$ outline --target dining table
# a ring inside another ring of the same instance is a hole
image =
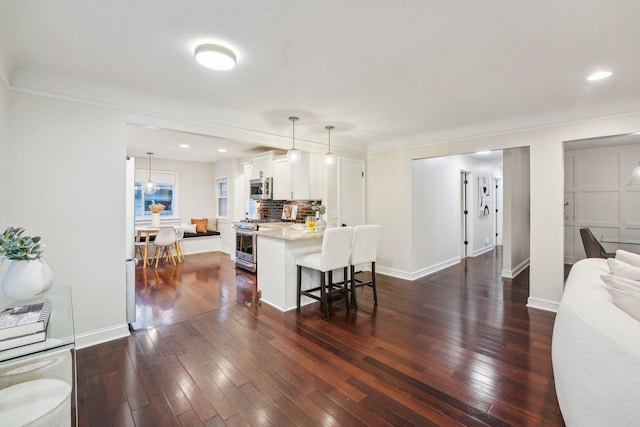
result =
[[[141,237],[144,232],[144,243],[145,241],[143,256],[143,267],[147,268],[146,267],[149,263],[149,252],[148,250],[150,241],[149,240],[151,235],[155,234],[159,231],[161,227],[147,226],[143,226],[137,227],[135,229],[136,234],[135,241],[137,243],[141,242]],[[173,226],[175,230],[180,226]],[[135,258],[135,252],[134,255]]]

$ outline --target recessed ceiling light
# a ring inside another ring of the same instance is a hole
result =
[[[225,148],[219,148],[218,151],[222,153],[228,152],[227,151],[227,149]]]
[[[196,47],[194,55],[197,62],[204,67],[221,71],[233,69],[236,65],[236,56],[234,52],[229,49],[222,46],[211,44],[203,44]]]
[[[485,151],[478,151],[474,154],[481,155],[486,155],[491,153],[492,152],[487,150]]]
[[[612,73],[611,71],[599,71],[592,74],[587,77],[587,80],[592,81],[601,80],[609,77],[613,74]]]
[[[189,144],[183,143],[178,145],[180,146],[178,147],[185,148],[189,148],[190,146]]]

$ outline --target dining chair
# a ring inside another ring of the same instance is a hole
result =
[[[349,312],[349,302],[347,276],[351,243],[353,232],[353,227],[337,227],[325,229],[322,242],[321,251],[300,256],[296,258],[297,270],[297,309],[300,310],[301,302],[301,296],[303,295],[321,302],[321,308],[324,312],[324,319],[328,320],[330,316],[328,304],[329,297],[335,294],[342,294],[345,299],[346,312]],[[320,283],[318,287],[302,290],[302,267],[320,271]],[[343,268],[343,282],[339,284],[333,284],[333,270]],[[319,291],[320,295],[315,294]]]
[[[178,262],[181,262],[185,260],[185,257],[182,251],[181,244],[179,243],[183,240],[185,231],[185,225],[184,223],[179,226],[175,228],[176,232],[176,236],[175,247],[176,255]]]
[[[607,253],[603,246],[600,243],[593,234],[589,228],[580,228],[580,234],[582,239],[583,245],[585,252],[587,258],[612,258],[616,257],[614,253]]]
[[[367,286],[372,288],[374,302],[377,306],[377,295],[375,266],[380,225],[360,225],[354,227],[353,237],[349,262],[350,270],[350,285],[351,301],[355,310],[358,310],[357,297],[357,288]],[[361,271],[356,272],[356,265],[371,263],[371,279],[367,281],[359,279],[355,276],[363,272]]]
[[[165,258],[165,262],[168,261],[169,257],[175,266],[176,262],[171,248],[175,246],[176,238],[176,229],[172,226],[170,227],[161,227],[158,232],[154,240],[155,252],[154,250],[155,267],[156,269],[160,258],[163,254]]]

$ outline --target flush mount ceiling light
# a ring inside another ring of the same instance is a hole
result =
[[[219,147],[218,152],[223,153],[227,152],[227,149],[225,148],[220,148]]]
[[[292,123],[292,149],[288,150],[287,154],[287,158],[292,162],[296,162],[300,160],[301,158],[301,154],[300,150],[296,149],[295,146],[295,122],[300,119],[297,117],[292,117],[289,117],[289,119]]]
[[[609,71],[598,71],[588,76],[587,79],[589,81],[595,81],[605,79],[611,76],[613,72]]]
[[[332,129],[334,129],[334,126],[328,125],[329,126],[325,126],[325,128],[328,132],[328,151],[325,155],[325,163],[329,165],[331,165],[336,162],[335,161],[335,157],[336,158],[335,154],[331,152],[331,148],[330,135]]]
[[[148,194],[152,194],[156,192],[157,190],[157,184],[153,183],[151,179],[151,156],[155,153],[151,152],[147,152],[148,157],[149,155],[148,172],[148,181],[143,185],[143,189],[144,193]]]
[[[234,52],[229,49],[222,46],[211,44],[203,44],[196,47],[194,55],[196,61],[201,65],[207,68],[221,71],[233,69],[236,65],[236,56]]]
[[[633,169],[630,182],[628,184],[629,186],[633,186],[637,185],[640,186],[640,162],[638,162],[638,165]]]
[[[183,148],[189,148],[190,146],[189,144],[183,143],[178,145],[180,146],[178,147]]]

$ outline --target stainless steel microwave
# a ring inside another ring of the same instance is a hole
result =
[[[267,178],[251,179],[250,182],[250,198],[256,200],[272,199],[273,192],[272,178],[271,177]]]

